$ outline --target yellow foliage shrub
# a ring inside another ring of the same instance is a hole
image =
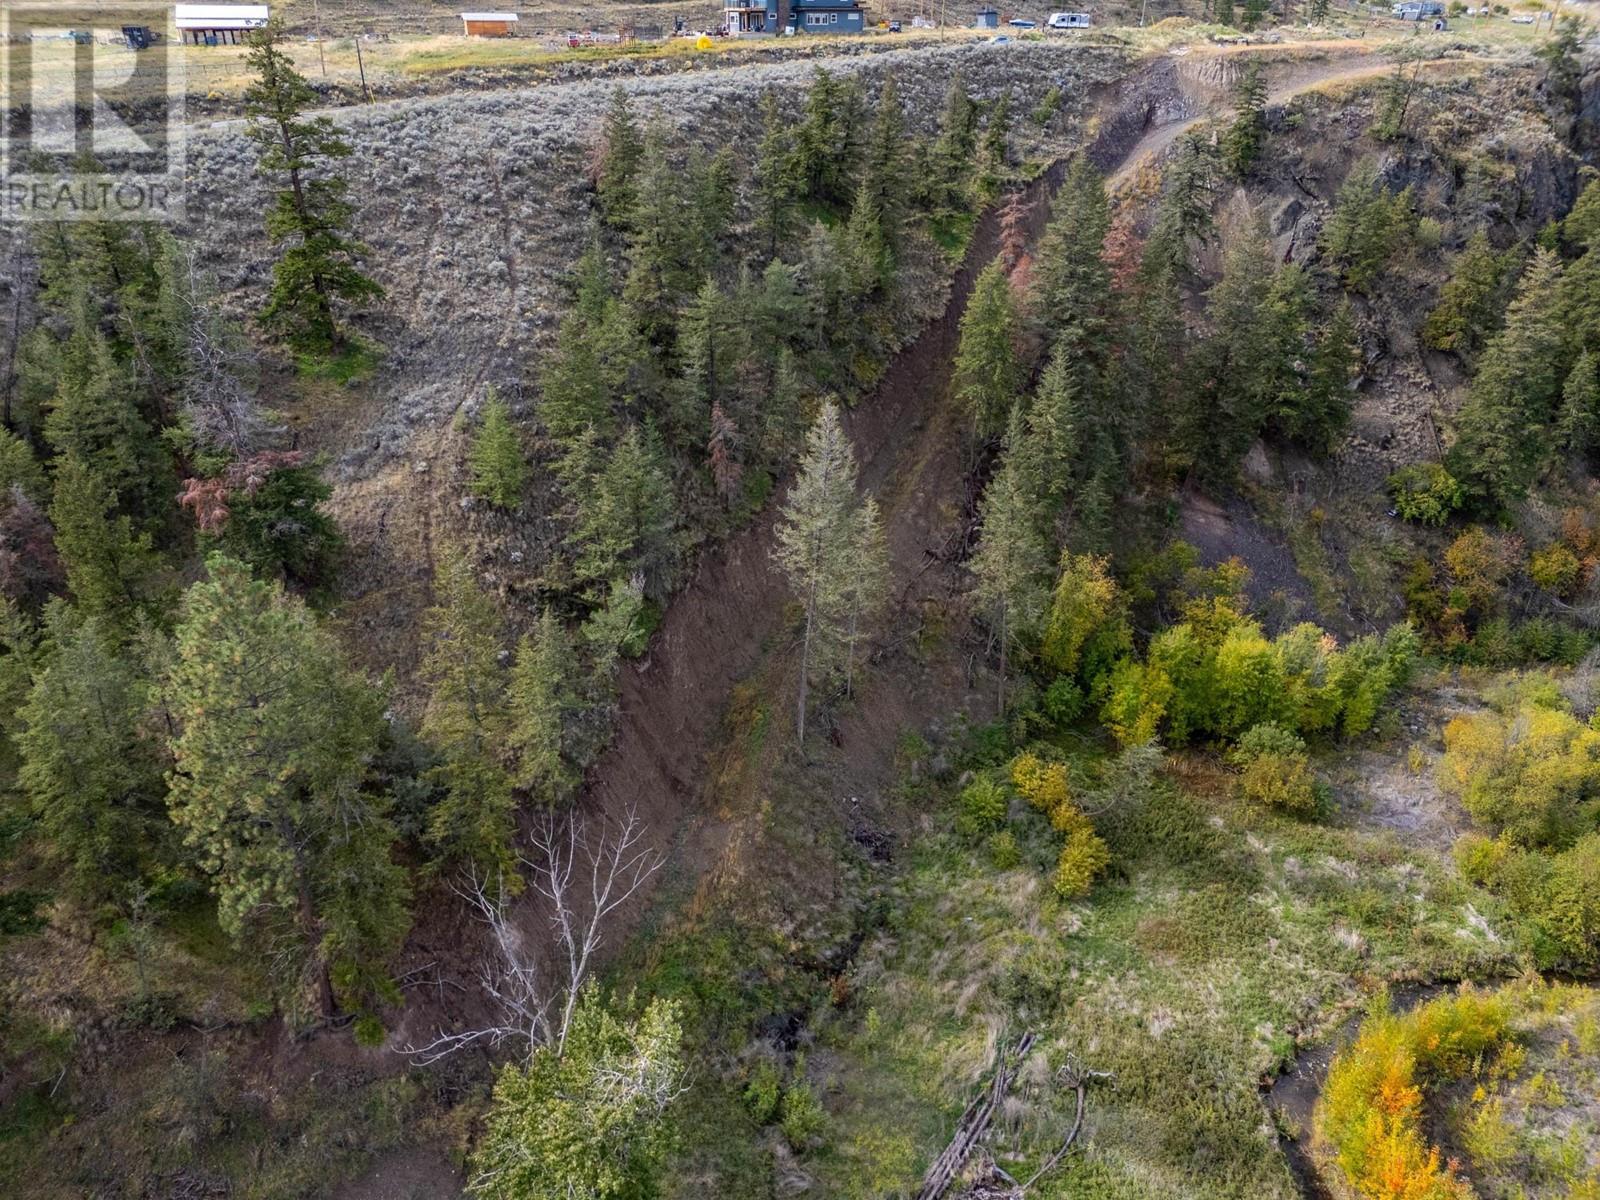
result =
[[[1012,781],[1018,792],[1035,808],[1046,813],[1052,813],[1061,805],[1070,803],[1070,788],[1065,764],[1045,761],[1031,753],[1020,756],[1012,766]]]
[[[1459,1078],[1505,1037],[1509,1011],[1504,999],[1469,990],[1430,1002],[1403,1016],[1380,1010],[1368,1017],[1355,1041],[1333,1060],[1315,1116],[1318,1135],[1329,1145],[1356,1194],[1369,1200],[1469,1200],[1471,1190],[1424,1140],[1421,1127],[1423,1088],[1429,1078]]]

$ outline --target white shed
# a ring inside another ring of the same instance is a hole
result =
[[[250,31],[266,28],[269,18],[269,5],[217,4],[176,4],[174,15],[180,39],[185,43],[199,45],[241,44]]]
[[[519,17],[515,12],[464,12],[459,14],[464,24],[465,36],[504,37],[513,36]]]

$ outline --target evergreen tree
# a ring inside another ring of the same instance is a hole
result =
[[[731,146],[724,145],[708,156],[697,149],[691,153],[688,172],[688,191],[697,234],[692,264],[700,274],[708,276],[718,268],[722,259],[722,245],[731,233],[736,218],[738,171]]]
[[[149,859],[169,827],[163,805],[165,793],[161,757],[140,730],[149,702],[149,681],[119,647],[120,634],[98,617],[81,618],[57,600],[46,614],[47,647],[21,710],[15,740],[22,759],[19,777],[51,857],[64,869],[75,894],[91,902],[108,900],[153,865]]]
[[[1259,27],[1269,10],[1268,0],[1245,0],[1243,27],[1247,30],[1252,31]]]
[[[809,684],[813,675],[825,672],[835,660],[850,577],[849,558],[859,534],[855,518],[856,463],[834,402],[825,402],[807,438],[807,447],[781,513],[775,556],[802,608],[803,622],[797,703],[797,741],[803,745]]]
[[[635,122],[626,90],[619,84],[613,93],[602,129],[599,164],[596,174],[596,189],[602,214],[610,227],[625,231],[630,228],[637,200],[640,167],[644,152],[644,141]]]
[[[868,496],[854,513],[842,583],[841,600],[845,615],[844,641],[846,696],[853,694],[854,669],[858,646],[865,633],[865,628],[888,600],[889,574],[888,550],[877,503]]]
[[[979,167],[980,188],[986,196],[996,195],[1010,171],[1010,152],[1009,135],[1012,116],[1012,98],[1008,88],[995,100],[990,108],[980,144]]]
[[[1550,250],[1538,250],[1519,284],[1503,329],[1487,347],[1457,420],[1457,441],[1450,451],[1449,470],[1481,501],[1498,507],[1521,495],[1547,456],[1549,427],[1556,416],[1565,377],[1565,349],[1568,343],[1560,309],[1561,263]]]
[[[730,319],[730,308],[727,298],[708,275],[682,321],[679,345],[682,373],[683,411],[675,415],[675,442],[685,445],[704,445],[708,434],[710,413],[728,394],[732,381],[732,372],[738,356],[732,343],[735,325]]]
[[[1065,346],[1082,373],[1079,380],[1092,389],[1102,377],[1109,353],[1112,301],[1111,274],[1103,258],[1103,248],[1110,225],[1109,205],[1103,179],[1084,155],[1077,156],[1055,200],[1054,211],[1036,256],[1030,305],[1034,318],[1051,340]]]
[[[907,215],[910,180],[905,128],[905,118],[894,77],[890,75],[884,82],[865,157],[863,183],[868,202],[872,204],[880,226],[891,247],[898,245],[903,225]]]
[[[1581,105],[1584,70],[1582,59],[1582,45],[1588,32],[1584,20],[1568,14],[1555,22],[1548,37],[1539,43],[1534,53],[1546,64],[1545,86],[1558,107],[1568,113],[1575,113]]]
[[[694,224],[684,218],[691,202],[684,174],[671,163],[663,129],[653,127],[647,135],[628,253],[629,270],[622,293],[646,342],[661,351],[670,351],[678,307],[701,277]]]
[[[936,208],[964,209],[968,203],[967,188],[976,160],[980,115],[979,109],[970,96],[958,71],[952,74],[937,138],[932,149],[930,177],[938,182],[939,193],[932,197]]]
[[[982,439],[999,432],[1021,389],[1025,373],[1017,350],[1017,316],[1010,283],[1002,264],[997,260],[987,266],[976,281],[961,322],[961,334],[955,362],[955,396],[969,416],[974,437]]]
[[[1060,511],[1077,478],[1082,442],[1086,434],[1092,439],[1093,432],[1082,428],[1089,423],[1081,405],[1077,379],[1066,353],[1059,350],[1049,358],[1032,402],[1028,407],[1024,435],[1009,446],[1006,456],[1030,496],[1038,503],[1042,515],[1051,519]]]
[[[890,246],[873,202],[864,185],[858,192],[847,223],[840,234],[838,254],[853,299],[862,300],[890,288],[894,281],[893,258]],[[845,331],[836,329],[831,331],[836,338]]]
[[[628,392],[638,390],[647,356],[627,311],[614,297],[605,257],[598,238],[593,238],[576,265],[574,306],[561,320],[554,348],[541,365],[539,417],[559,442],[567,442],[589,427],[608,437],[614,432],[618,403]]]
[[[1237,466],[1283,394],[1291,368],[1295,334],[1303,329],[1304,314],[1295,287],[1281,283],[1263,230],[1253,228],[1233,240],[1225,249],[1222,276],[1208,294],[1207,315],[1211,332],[1195,348],[1189,359],[1190,392],[1175,415],[1177,444],[1190,468],[1213,484],[1231,483]]]
[[[1474,232],[1463,249],[1452,261],[1450,277],[1441,289],[1438,303],[1425,320],[1421,330],[1424,343],[1436,349],[1454,352],[1469,362],[1485,342],[1497,332],[1518,262],[1516,251],[1496,254],[1482,229]]]
[[[630,428],[609,456],[605,464],[575,496],[578,517],[569,541],[577,555],[574,570],[580,581],[602,589],[617,579],[641,574],[650,593],[662,594],[674,567],[678,544],[678,513],[659,440],[636,426]]]
[[[846,89],[827,69],[817,67],[806,100],[803,119],[794,133],[794,168],[809,198],[824,204],[841,206],[851,199],[855,164],[852,141],[860,130],[852,130],[851,98]]]
[[[356,302],[383,297],[383,289],[354,265],[366,249],[350,236],[353,209],[345,197],[347,186],[342,178],[328,173],[332,161],[348,157],[353,151],[328,117],[305,117],[306,111],[318,103],[318,96],[277,45],[276,28],[252,34],[246,64],[257,76],[245,92],[246,136],[259,147],[261,171],[284,176],[288,186],[278,192],[265,221],[271,240],[284,246],[274,269],[274,283],[260,319],[295,345],[311,351],[339,351],[346,341],[334,307],[336,301]]]
[[[1564,385],[1558,432],[1562,444],[1570,454],[1583,455],[1590,453],[1600,442],[1600,358],[1585,350],[1576,359]]]
[[[1285,432],[1309,448],[1322,453],[1331,452],[1348,424],[1352,405],[1349,390],[1361,366],[1361,348],[1353,311],[1348,300],[1341,300],[1318,337],[1312,353],[1302,401],[1293,406],[1285,421]]]
[[[510,721],[507,742],[516,755],[515,784],[546,805],[555,805],[569,798],[581,775],[566,754],[566,722],[580,706],[573,688],[577,667],[569,635],[554,611],[542,609],[534,630],[520,640],[509,686]]]
[[[128,630],[138,606],[145,599],[158,562],[147,533],[137,532],[128,516],[116,514],[116,495],[108,491],[98,476],[73,455],[58,464],[51,516],[57,546],[74,602],[81,613],[104,623],[105,627]]]
[[[1600,175],[1590,179],[1571,210],[1563,221],[1562,229],[1564,238],[1571,244],[1580,248],[1589,247],[1600,241]]]
[[[479,587],[466,557],[454,553],[438,565],[435,577],[435,604],[424,613],[421,636],[428,649],[418,675],[428,688],[428,701],[419,730],[443,758],[435,776],[447,793],[430,814],[428,838],[448,855],[463,860],[493,887],[502,879],[516,886],[512,784],[500,757],[509,726],[507,695],[508,674],[502,662],[501,621],[492,600]]]
[[[111,344],[98,329],[87,297],[79,297],[72,331],[56,363],[57,387],[44,422],[44,434],[58,458],[73,458],[96,475],[105,490],[116,495],[123,511],[138,520],[164,516],[171,501],[172,474],[167,456],[135,402],[136,391],[131,374],[117,361]]]
[[[33,684],[33,673],[40,657],[39,637],[34,621],[7,595],[0,591],[0,771],[9,774],[17,768],[20,754],[18,739],[22,726],[18,713],[27,699]]]
[[[1236,117],[1221,139],[1222,160],[1231,174],[1240,179],[1247,177],[1260,156],[1266,135],[1265,110],[1267,91],[1259,62],[1252,60],[1242,72],[1235,91]],[[1247,15],[1246,28],[1253,27]]]
[[[1214,227],[1211,212],[1216,192],[1217,157],[1215,148],[1199,134],[1191,132],[1182,138],[1172,164],[1165,173],[1163,194],[1148,252],[1163,256],[1175,271],[1187,270],[1189,243],[1207,244]]]
[[[1330,0],[1310,0],[1307,12],[1309,23],[1314,26],[1321,26],[1327,24],[1330,6]]]
[[[1600,354],[1600,246],[1592,246],[1565,268],[1560,285],[1559,307],[1567,329],[1570,350],[1587,349]]]
[[[482,423],[473,440],[468,455],[472,493],[499,508],[513,510],[519,506],[527,478],[527,466],[520,438],[512,421],[509,407],[491,387],[485,399]]]
[[[383,803],[360,789],[367,764],[375,749],[384,701],[381,693],[345,667],[338,645],[302,603],[277,585],[252,580],[245,564],[214,554],[208,561],[208,574],[185,593],[172,659],[161,686],[162,700],[178,730],[171,743],[174,766],[169,776],[169,812],[216,892],[220,926],[238,941],[259,924],[289,926],[298,937],[324,1018],[336,1012],[336,998],[362,1007],[394,991],[382,971],[409,926],[405,874],[389,859],[393,835]]]
[[[1348,287],[1359,292],[1367,292],[1416,228],[1410,188],[1394,194],[1379,182],[1376,164],[1368,159],[1353,169],[1338,191],[1333,212],[1323,232],[1323,249]]]
[[[1235,18],[1235,13],[1233,0],[1212,0],[1212,11],[1214,23],[1224,26],[1232,26]]]
[[[1040,533],[1041,515],[1027,485],[1016,451],[1023,441],[1022,419],[1019,410],[1012,411],[1007,438],[1007,449],[1000,468],[985,491],[980,508],[980,540],[972,559],[976,597],[993,622],[1001,653],[997,703],[999,714],[1004,715],[1009,652],[1033,626],[1044,599],[1044,582],[1049,565],[1049,551]]]
[[[0,426],[0,495],[9,494],[14,486],[35,501],[43,500],[47,494],[44,473],[29,443]]]
[[[754,226],[768,259],[777,257],[781,240],[788,229],[796,203],[807,183],[803,165],[796,155],[792,127],[776,96],[770,92],[763,94],[761,105],[763,132],[757,147],[753,172]]]

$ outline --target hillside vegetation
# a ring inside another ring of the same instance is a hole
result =
[[[1600,698],[1593,676],[1600,540],[1600,86],[1576,18],[1512,61],[1436,55],[1415,38],[1373,49],[1132,56],[1119,46],[968,45],[723,68],[613,88],[595,80],[327,113],[274,30],[251,44],[240,119],[195,135],[190,229],[91,220],[6,230],[12,328],[0,454],[0,1186],[18,1196],[782,1196],[1291,1197],[1313,1175],[1335,1196],[1590,1195],[1600,1174],[1592,1106],[1593,968],[1600,955]],[[1261,1089],[1342,1024],[1312,1098],[1265,1101]],[[1402,985],[1476,984],[1424,997]]]

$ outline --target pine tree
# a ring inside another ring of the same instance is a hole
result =
[[[508,673],[502,662],[502,624],[492,600],[480,589],[465,556],[453,553],[438,565],[435,577],[435,603],[423,614],[423,643],[429,648],[418,675],[428,688],[428,701],[419,730],[444,760],[435,774],[447,793],[430,814],[428,836],[446,855],[468,862],[479,877],[495,884],[502,879],[515,887],[512,779],[500,760],[509,724],[507,697]]]
[[[1499,329],[1510,286],[1514,278],[1518,261],[1516,251],[1496,254],[1482,229],[1474,232],[1463,249],[1452,261],[1450,277],[1441,289],[1438,303],[1426,318],[1421,330],[1424,343],[1436,349],[1454,352],[1469,362],[1487,340]]]
[[[18,714],[28,697],[33,684],[33,674],[40,657],[39,637],[34,621],[7,595],[0,591],[0,771],[9,774],[17,768],[20,752],[17,740],[22,728]]]
[[[732,341],[736,324],[731,320],[728,300],[712,278],[707,276],[681,323],[679,338],[679,356],[682,369],[683,411],[675,416],[675,443],[701,445],[706,439],[710,413],[728,394],[737,357]]]
[[[56,456],[73,458],[95,474],[105,489],[117,496],[122,510],[137,520],[164,516],[171,501],[172,473],[167,455],[135,402],[136,390],[131,373],[118,362],[109,340],[99,331],[87,297],[79,296],[71,332],[56,365],[57,387],[44,422],[44,434]]]
[[[768,259],[777,257],[781,240],[788,229],[792,213],[806,183],[802,165],[797,158],[792,128],[776,96],[770,92],[763,94],[761,105],[763,132],[757,147],[753,176],[755,229]]]
[[[961,331],[954,372],[955,397],[968,414],[974,438],[983,439],[998,433],[1018,397],[1025,376],[1017,349],[1018,323],[1011,285],[1002,264],[997,260],[985,268],[973,286],[972,294],[961,320]]]
[[[1233,26],[1235,15],[1233,0],[1213,0],[1212,7],[1213,19],[1216,24],[1224,26]]]
[[[888,550],[877,503],[872,497],[867,497],[854,513],[842,583],[841,600],[845,615],[844,643],[845,663],[845,691],[847,696],[853,694],[854,669],[858,646],[865,633],[865,628],[888,600],[889,574]]]
[[[1566,266],[1560,285],[1559,306],[1567,330],[1571,352],[1583,348],[1600,354],[1600,246],[1592,246],[1576,260]]]
[[[270,239],[284,246],[274,267],[274,283],[260,320],[300,348],[317,352],[340,351],[346,340],[334,307],[336,301],[355,302],[382,298],[383,289],[354,265],[366,249],[349,235],[354,211],[345,197],[347,186],[342,178],[328,173],[332,162],[353,153],[330,119],[303,115],[319,102],[315,92],[278,47],[278,30],[272,28],[252,36],[246,64],[257,76],[245,92],[246,136],[259,147],[261,171],[284,176],[288,186],[278,192],[265,221]]]
[[[1163,256],[1176,273],[1189,269],[1189,243],[1207,244],[1214,229],[1212,210],[1217,188],[1217,153],[1211,143],[1197,133],[1190,132],[1182,138],[1172,164],[1167,170],[1156,225],[1149,242],[1149,253]]]
[[[1308,22],[1314,26],[1321,26],[1327,23],[1330,5],[1330,0],[1311,0],[1308,9]]]
[[[647,134],[628,252],[629,269],[622,295],[647,343],[660,350],[670,350],[678,307],[701,277],[693,224],[684,218],[690,202],[684,174],[670,161],[663,129],[653,128]]]
[[[601,468],[579,492],[571,493],[577,508],[577,519],[569,541],[577,556],[573,569],[579,580],[603,591],[614,580],[638,574],[644,577],[647,590],[656,595],[665,589],[675,563],[678,545],[678,512],[659,439],[634,425],[624,435]]]
[[[468,456],[472,493],[499,508],[513,510],[520,506],[528,470],[520,438],[512,421],[509,407],[491,387],[486,395],[481,426],[473,439]]]
[[[1322,453],[1330,453],[1348,424],[1352,406],[1350,388],[1361,366],[1362,352],[1353,311],[1348,300],[1341,300],[1318,337],[1312,354],[1302,400],[1295,406],[1286,424],[1286,432],[1307,447]]]
[[[864,186],[858,192],[847,223],[838,236],[838,254],[854,299],[861,300],[888,289],[894,282],[892,251],[872,199]],[[833,330],[836,338],[841,331]]]
[[[119,647],[120,633],[98,617],[81,618],[60,601],[52,604],[46,618],[47,645],[18,718],[20,727],[14,737],[22,760],[19,778],[51,856],[64,869],[76,895],[91,902],[107,900],[155,864],[150,860],[169,826],[163,805],[166,792],[160,755],[141,730],[149,702],[150,681]]]
[[[1486,348],[1456,422],[1458,436],[1449,456],[1450,471],[1481,501],[1498,507],[1521,495],[1548,454],[1549,425],[1555,419],[1565,377],[1567,337],[1560,305],[1561,263],[1551,251],[1541,249],[1535,254],[1508,309],[1505,327]]]
[[[985,195],[992,196],[998,192],[1010,172],[1010,152],[1009,135],[1012,116],[1012,98],[1008,88],[995,100],[991,107],[984,127],[979,156],[979,174],[980,188]]]
[[[625,231],[630,228],[637,200],[640,167],[644,152],[644,142],[636,124],[626,90],[619,84],[613,92],[602,130],[599,166],[596,176],[596,189],[602,214],[612,228]]]
[[[870,135],[864,163],[863,186],[868,200],[873,206],[880,226],[890,246],[898,245],[907,213],[910,180],[905,128],[905,116],[893,75],[885,80],[879,99],[877,113]]]
[[[1600,238],[1600,176],[1590,179],[1571,210],[1563,221],[1562,230],[1564,238],[1572,245],[1582,248],[1592,247]]]
[[[598,238],[593,238],[575,266],[575,302],[558,327],[555,347],[541,365],[539,415],[546,428],[559,442],[567,442],[591,426],[605,437],[614,432],[616,403],[632,382],[637,383],[638,367],[647,358],[629,318],[613,295],[605,256]]]
[[[980,508],[980,540],[971,563],[976,582],[975,593],[980,604],[991,616],[1000,648],[1000,667],[997,700],[998,713],[1005,715],[1009,651],[1031,627],[1042,604],[1050,553],[1040,533],[1041,515],[1021,470],[1016,452],[1024,437],[1020,410],[1013,410],[1008,429],[1007,447],[1001,466],[985,491]]]
[[[54,498],[50,514],[56,542],[73,599],[81,614],[104,622],[107,627],[128,631],[138,606],[145,600],[158,562],[148,534],[136,531],[129,517],[116,514],[117,498],[77,456],[67,456],[57,467]]]
[[[24,494],[36,501],[44,499],[47,494],[44,473],[30,445],[7,429],[0,427],[0,495],[9,494],[13,487],[19,488]]]
[[[541,612],[533,632],[520,639],[509,687],[510,724],[506,742],[516,755],[515,784],[547,806],[567,800],[580,779],[579,773],[566,754],[566,721],[580,707],[574,688],[577,666],[569,635],[556,614],[548,608]]]
[[[1222,137],[1221,148],[1223,161],[1230,173],[1240,180],[1248,176],[1261,153],[1266,134],[1265,113],[1267,91],[1259,62],[1252,60],[1242,73],[1235,91],[1236,117]],[[1252,18],[1247,14],[1245,27],[1252,28]],[[1252,5],[1255,0],[1246,0]]]
[[[849,580],[848,559],[858,534],[855,519],[856,464],[835,403],[825,402],[807,438],[807,447],[781,513],[775,556],[802,608],[803,622],[797,703],[797,741],[803,745],[810,679],[830,667],[836,655]]]
[[[952,74],[938,136],[932,149],[930,177],[941,182],[943,190],[932,198],[936,208],[965,209],[968,203],[967,189],[976,159],[980,113],[968,92],[958,71]]]
[[[1323,232],[1323,249],[1349,288],[1359,292],[1368,292],[1401,245],[1409,239],[1416,224],[1409,187],[1396,194],[1380,183],[1375,162],[1367,159],[1352,170],[1337,193],[1334,210]]]
[[[383,802],[361,790],[362,779],[377,742],[384,696],[345,667],[338,645],[302,602],[272,584],[252,580],[246,565],[217,554],[208,559],[208,574],[186,592],[170,664],[161,685],[162,700],[178,730],[171,743],[174,766],[168,777],[170,813],[217,895],[219,924],[239,942],[262,923],[291,927],[301,944],[322,1017],[334,1015],[338,998],[362,1006],[392,990],[381,971],[408,928],[405,874],[389,860],[393,836]]]
[[[697,272],[708,277],[720,266],[723,256],[722,248],[733,229],[737,207],[738,171],[732,147],[724,144],[709,156],[698,150],[692,152],[687,173],[689,184],[688,191],[697,234],[692,263]]]
[[[1565,381],[1558,430],[1560,441],[1569,453],[1582,456],[1590,453],[1600,442],[1600,358],[1586,350],[1579,355]]]
[[[1077,478],[1083,440],[1088,422],[1082,408],[1077,380],[1066,353],[1059,350],[1050,357],[1027,412],[1024,435],[1007,449],[1008,460],[1019,475],[1019,483],[1039,506],[1041,517],[1051,521],[1060,511]]]
[[[805,196],[824,204],[842,205],[850,199],[854,164],[851,158],[849,118],[845,87],[825,68],[817,67],[806,100],[803,119],[795,131],[794,144],[795,171],[803,184]]]
[[[1036,256],[1030,305],[1034,319],[1052,342],[1062,341],[1084,373],[1080,380],[1099,382],[1108,359],[1112,308],[1111,274],[1101,254],[1110,225],[1109,205],[1103,179],[1084,155],[1077,156],[1054,202],[1054,211]]]

